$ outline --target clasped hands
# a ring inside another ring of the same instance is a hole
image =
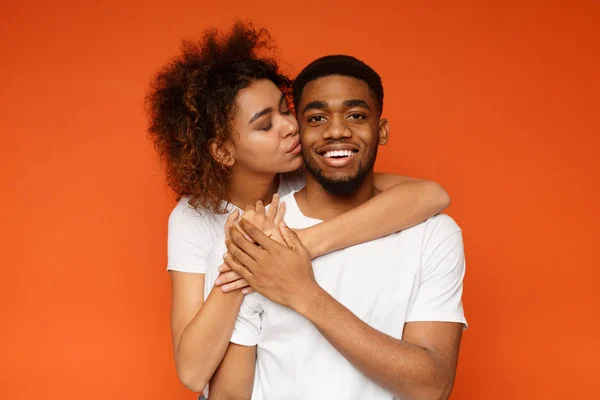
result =
[[[256,291],[273,301],[282,305],[294,308],[295,303],[316,284],[314,276],[309,252],[302,244],[297,234],[284,223],[285,203],[280,203],[276,193],[270,206],[267,211],[261,201],[252,206],[247,207],[241,218],[238,210],[231,213],[226,221],[225,230],[227,252],[224,256],[224,262],[219,268],[220,274],[215,283],[225,291],[241,290],[245,294]]]

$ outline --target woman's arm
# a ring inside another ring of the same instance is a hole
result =
[[[381,192],[365,203],[347,212],[332,219],[297,232],[302,242],[309,251],[312,258],[340,249],[379,238],[411,227],[442,211],[450,205],[450,199],[444,188],[436,182],[416,179],[392,174],[375,173],[374,185]]]
[[[205,274],[171,271],[172,293],[171,325],[172,331],[173,346],[177,372],[182,383],[191,390],[198,392],[203,391],[207,383],[211,378],[224,356],[231,336],[236,318],[243,300],[243,296],[240,290],[233,290],[226,294],[217,287],[213,288],[205,302],[204,297]],[[226,283],[237,280],[235,283],[226,286],[242,287],[248,285],[233,272],[227,272],[219,275],[218,279]],[[228,238],[228,229],[240,214],[236,211],[229,215],[225,228],[226,236]],[[200,259],[205,257],[199,254]]]
[[[252,395],[256,360],[256,346],[243,346],[232,343],[230,343],[226,353],[219,367],[215,373],[210,383],[210,400],[243,400],[250,399]]]
[[[222,360],[226,352],[243,296],[239,290],[228,293],[223,292],[215,286],[204,303],[204,293],[205,275],[171,271],[172,291],[172,304],[171,321],[173,344],[177,372],[180,380],[188,389],[197,392],[202,392]]]

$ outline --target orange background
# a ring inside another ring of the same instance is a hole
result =
[[[391,119],[392,140],[380,153],[377,169],[437,180],[448,189],[454,201],[448,212],[464,229],[468,267],[464,299],[470,327],[464,336],[453,399],[585,399],[597,397],[600,296],[593,294],[599,283],[598,240],[600,170],[594,158],[599,149],[600,44],[598,2],[468,2],[403,2],[399,5],[346,1],[333,3],[313,0],[292,2],[248,1],[207,2],[118,2],[90,5],[82,1],[1,4],[0,103],[2,142],[2,275],[0,291],[0,397],[7,399],[194,399],[177,380],[171,353],[169,323],[170,285],[165,267],[167,218],[174,203],[147,135],[142,100],[152,74],[178,51],[181,37],[196,38],[206,26],[228,27],[234,17],[245,17],[270,30],[282,50],[280,56],[291,74],[316,57],[329,53],[349,53],[367,61],[383,76],[386,92],[385,115]]]

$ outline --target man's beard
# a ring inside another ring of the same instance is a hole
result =
[[[341,178],[335,178],[324,176],[322,169],[321,171],[303,151],[303,157],[305,164],[307,170],[329,194],[336,196],[347,196],[353,194],[361,185],[364,180],[373,169],[377,154],[378,146],[376,145],[370,156],[369,154],[367,161],[364,166],[359,166],[357,173],[353,176]]]

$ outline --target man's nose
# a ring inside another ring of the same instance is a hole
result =
[[[341,116],[335,116],[330,120],[328,128],[324,130],[323,135],[323,139],[337,139],[350,137],[352,135],[351,131],[347,125],[345,119]]]

